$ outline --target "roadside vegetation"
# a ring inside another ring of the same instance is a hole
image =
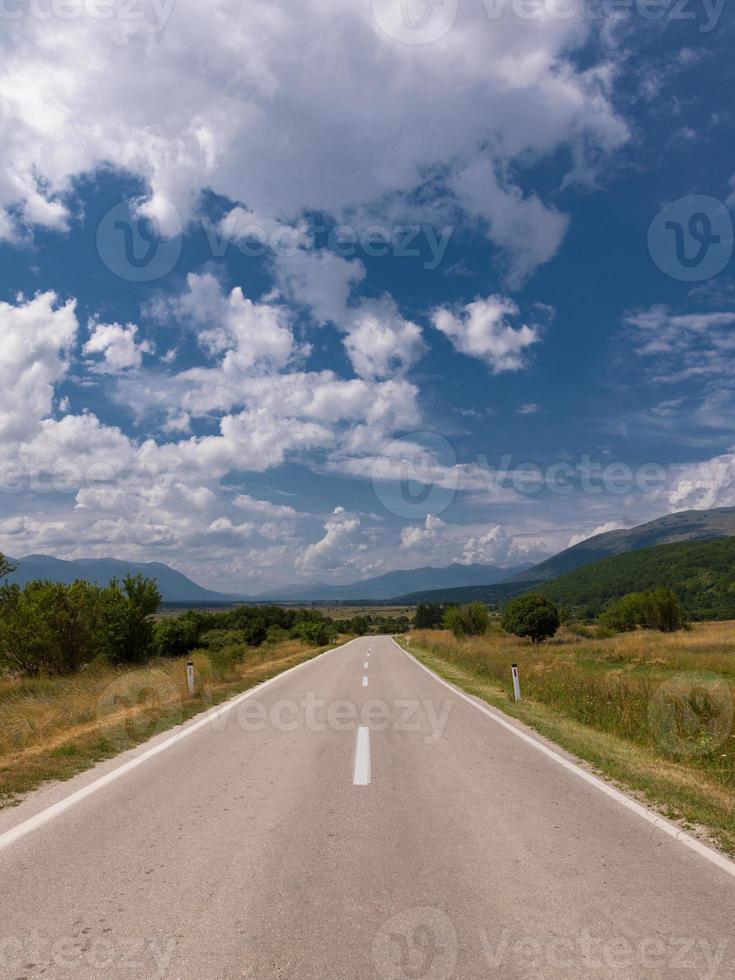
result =
[[[201,646],[182,658],[154,658],[143,665],[125,668],[99,664],[73,675],[31,678],[7,675],[0,679],[0,807],[13,803],[20,795],[51,779],[64,779],[176,725],[239,692],[318,654],[328,646],[305,645],[301,640],[267,640],[258,647],[249,647],[229,631],[215,631],[202,639]],[[194,663],[196,685],[193,697],[187,691],[186,663]]]
[[[364,615],[336,621],[318,609],[287,609],[275,606],[239,607],[222,612],[193,611],[155,618],[161,597],[154,581],[136,576],[102,587],[81,581],[68,585],[37,580],[24,586],[0,585],[0,807],[49,779],[64,778],[150,738],[226,698],[315,655],[344,637],[366,633],[372,624]],[[186,663],[194,663],[196,684],[193,696],[187,690]],[[0,576],[10,569],[0,555]]]
[[[569,623],[542,644],[508,634],[496,617],[484,635],[456,637],[449,630],[422,630],[412,633],[409,650],[444,677],[530,725],[602,772],[660,807],[662,811],[692,827],[705,827],[727,852],[735,853],[735,623],[702,623],[672,632],[633,627],[612,635],[609,629]],[[510,667],[515,661],[519,664],[523,702],[514,703]]]

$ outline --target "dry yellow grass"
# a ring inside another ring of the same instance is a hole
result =
[[[590,639],[563,630],[552,642],[537,646],[502,633],[496,626],[487,636],[458,640],[446,632],[421,631],[411,634],[410,650],[448,679],[527,723],[609,776],[637,792],[668,814],[694,827],[702,827],[729,852],[735,852],[735,623],[698,623],[691,631],[668,635],[643,631],[607,639]],[[523,695],[521,704],[513,702],[510,665],[519,663]]]
[[[13,802],[17,795],[48,779],[68,777],[105,757],[109,757],[179,723],[232,694],[319,653],[321,649],[305,647],[300,641],[291,640],[251,650],[243,662],[225,663],[200,651],[188,658],[156,661],[136,669],[101,669],[68,677],[31,680],[0,679],[0,806]],[[192,699],[187,693],[185,664],[191,658],[195,665],[197,688]]]

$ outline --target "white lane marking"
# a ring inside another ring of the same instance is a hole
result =
[[[325,652],[311,659],[286,670],[241,694],[236,696],[217,709],[208,712],[195,722],[181,731],[58,802],[4,833],[0,834],[0,852],[51,821],[96,792],[119,779],[152,758],[160,754],[216,719],[224,716],[244,701],[252,697],[293,672],[312,664],[323,657],[345,647],[355,640],[351,640],[341,646]]]
[[[368,685],[368,678],[367,676],[363,676],[362,681],[362,687],[367,687]]]
[[[365,726],[359,726],[357,732],[357,737],[354,768],[353,785],[364,786],[369,784],[371,779],[370,752],[370,736],[369,729]]]
[[[645,807],[571,761],[567,759],[551,748],[507,721],[499,712],[479,703],[470,696],[445,680],[406,651],[394,640],[398,649],[435,680],[499,725],[621,805],[641,817],[661,831],[720,868],[735,878],[735,862],[712,849],[665,819],[654,811]]]
[[[364,663],[364,669],[367,669],[368,667],[368,663],[366,660]]]

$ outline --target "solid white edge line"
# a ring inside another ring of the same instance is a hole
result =
[[[369,728],[365,726],[358,726],[357,733],[354,768],[353,781],[353,785],[360,786],[370,785],[371,777],[370,748],[370,735]]]
[[[321,658],[344,648],[354,641],[353,639],[335,648],[325,651],[317,656],[284,671],[227,701],[223,705],[204,714],[201,718],[162,742],[30,818],[0,835],[0,852],[51,821],[99,790],[114,782],[155,756],[163,752],[207,725],[212,721],[225,715],[242,703],[293,672],[314,663]]]
[[[472,697],[442,678],[393,640],[398,649],[435,680],[505,729],[627,809],[641,817],[661,831],[718,867],[735,878],[735,862],[690,835],[652,810],[642,805],[591,773],[587,771],[574,762],[567,759],[551,748],[515,726],[503,717],[499,710],[479,703]]]

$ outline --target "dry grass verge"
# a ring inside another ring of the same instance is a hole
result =
[[[441,676],[529,725],[684,825],[716,841],[727,852],[735,855],[735,623],[704,623],[689,632],[671,635],[643,632],[607,639],[588,639],[564,631],[553,642],[537,647],[496,631],[484,637],[459,640],[444,632],[423,631],[412,634],[409,650]],[[510,665],[518,662],[524,699],[519,705],[513,701]]]
[[[0,679],[0,808],[17,802],[21,795],[49,780],[68,778],[101,760],[118,754],[279,673],[313,657],[328,648],[305,647],[300,641],[286,641],[250,650],[243,661],[234,662],[203,650],[183,659],[155,661],[136,669],[103,668],[69,677],[32,680]],[[197,688],[193,697],[187,695],[185,663],[194,660]]]

